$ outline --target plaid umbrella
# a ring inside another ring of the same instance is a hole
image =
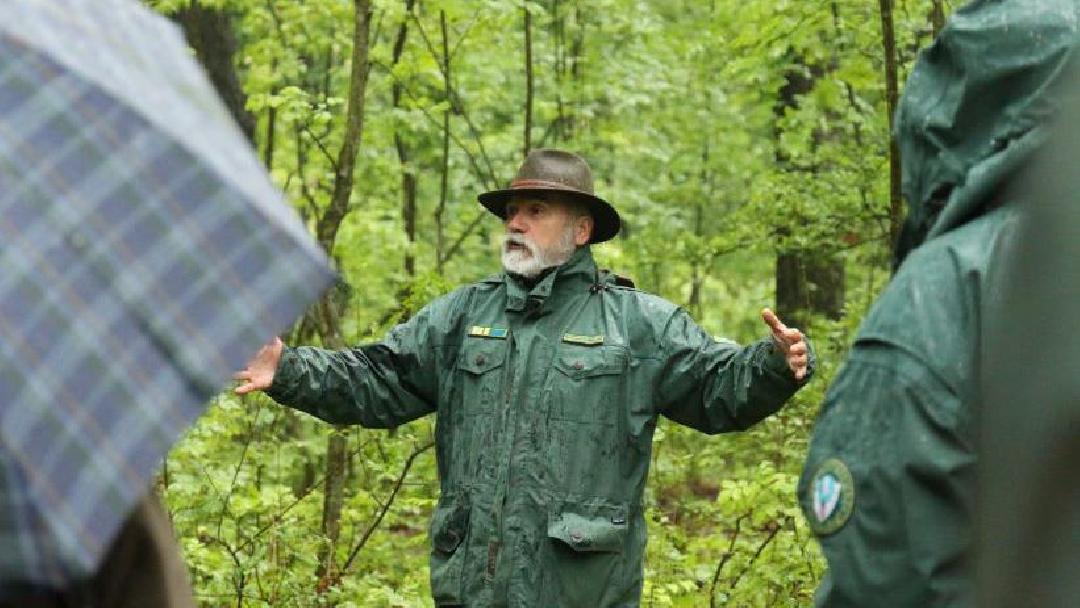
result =
[[[178,30],[167,21],[130,0],[3,0],[0,4],[0,596],[18,586],[61,587],[93,571],[132,505],[142,496],[167,450],[213,395],[269,337],[289,324],[334,279],[325,257],[275,189],[192,58]]]

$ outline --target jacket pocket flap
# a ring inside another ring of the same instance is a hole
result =
[[[562,542],[578,552],[622,552],[628,531],[626,509],[621,507],[587,508],[583,509],[570,507],[558,512],[554,512],[549,515],[547,535],[551,538]]]
[[[569,377],[574,379],[613,374],[620,374],[625,370],[628,359],[627,353],[623,348],[615,346],[592,346],[570,345],[563,344],[558,347],[554,364],[556,368]]]
[[[506,342],[501,340],[490,340],[479,338],[471,338],[462,347],[458,360],[458,367],[474,374],[482,374],[500,366],[504,363],[506,348]]]
[[[470,508],[467,501],[461,498],[448,497],[440,500],[432,516],[430,535],[434,549],[442,554],[450,554],[454,552],[464,539],[468,528]]]

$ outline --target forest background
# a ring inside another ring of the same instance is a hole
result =
[[[929,44],[955,4],[941,0],[238,0],[143,0],[178,23],[218,90],[273,176],[342,273],[340,282],[286,336],[288,343],[336,347],[376,340],[435,296],[498,271],[497,242],[503,227],[476,203],[477,193],[504,186],[529,149],[552,146],[577,151],[591,161],[600,195],[613,202],[625,219],[621,236],[593,249],[599,264],[686,308],[711,333],[745,342],[765,334],[757,312],[767,305],[814,338],[820,362],[817,378],[780,413],[746,433],[709,437],[664,421],[658,427],[646,500],[649,537],[644,606],[806,606],[825,566],[796,504],[795,489],[816,411],[859,322],[890,275],[890,249],[903,215],[896,150],[890,143],[890,115],[918,51]],[[256,396],[221,395],[166,459],[160,480],[202,606],[429,606],[426,528],[437,494],[431,417],[388,431],[333,427]]]

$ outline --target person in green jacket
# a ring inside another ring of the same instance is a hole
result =
[[[1080,14],[1079,0],[978,0],[958,10],[936,40],[917,60],[898,108],[895,131],[902,158],[903,191],[910,208],[896,252],[898,271],[861,325],[845,365],[828,390],[818,418],[798,490],[800,504],[830,566],[815,596],[816,605],[832,608],[969,606],[974,604],[973,540],[978,491],[976,472],[981,347],[995,328],[986,324],[1007,283],[1002,279],[1013,251],[1018,211],[1029,202],[1013,186],[1052,131],[1051,121],[1063,105],[1078,103],[1075,83],[1061,75],[1075,73]],[[1032,404],[1014,403],[1014,407],[1028,409]]]
[[[555,149],[530,152],[508,189],[481,194],[480,203],[504,221],[503,273],[459,289],[431,303],[380,342],[339,351],[269,344],[238,377],[240,394],[261,388],[275,400],[333,423],[385,429],[434,412],[440,495],[429,527],[431,591],[438,606],[638,606],[646,532],[642,502],[656,421],[659,415],[709,434],[746,429],[779,409],[808,378],[814,363],[809,346],[799,330],[784,326],[769,310],[762,311],[772,335],[745,347],[710,337],[679,306],[627,286],[615,275],[598,270],[588,246],[614,237],[620,228],[620,217],[610,204],[593,194],[591,171],[582,157]]]

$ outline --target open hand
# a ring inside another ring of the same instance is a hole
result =
[[[271,342],[260,349],[243,370],[234,374],[234,378],[242,383],[233,389],[236,394],[244,394],[258,390],[265,390],[271,386],[283,349],[283,341],[276,336]]]
[[[806,376],[807,372],[809,350],[801,331],[795,328],[790,328],[783,324],[776,314],[768,308],[764,308],[761,313],[763,320],[770,328],[775,348],[784,354],[787,363],[795,378],[800,381]]]

